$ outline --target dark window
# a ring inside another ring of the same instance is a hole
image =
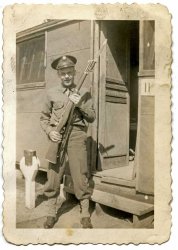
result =
[[[153,21],[144,21],[143,41],[143,54],[144,52],[143,59],[143,70],[154,70],[155,68],[155,35],[154,37],[155,31],[155,22]]]
[[[17,84],[33,83],[37,82],[44,82],[45,78],[44,58],[45,54],[45,38],[46,37],[43,36],[35,38],[29,40],[18,43],[17,44]]]

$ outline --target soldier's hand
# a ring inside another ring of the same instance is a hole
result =
[[[56,131],[51,131],[49,134],[49,138],[54,142],[60,142],[62,139],[62,135]]]
[[[75,93],[74,93],[70,95],[69,98],[76,106],[80,106],[81,98],[81,96],[79,94]]]

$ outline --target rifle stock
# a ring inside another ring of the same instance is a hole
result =
[[[46,160],[54,164],[58,163],[57,162],[57,157],[58,153],[59,143],[57,142],[50,141],[49,144],[48,150],[46,154]]]

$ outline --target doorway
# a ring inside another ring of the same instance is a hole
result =
[[[99,108],[98,135],[98,169],[103,170],[113,169],[123,167],[128,167],[130,159],[134,160],[134,155],[136,144],[137,124],[138,102],[138,76],[137,76],[139,68],[139,21],[101,21],[101,31],[100,44],[107,38],[107,45],[105,50],[101,56],[100,59]]]

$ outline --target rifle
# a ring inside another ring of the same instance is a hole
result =
[[[60,146],[58,142],[56,142],[50,141],[48,150],[46,156],[46,160],[47,160],[52,163],[55,164],[57,163],[57,159],[58,151],[59,149],[59,153],[62,153],[62,162],[64,159],[64,154],[67,142],[70,132],[70,126],[72,119],[75,107],[75,105],[72,101],[68,100],[65,111],[63,113],[60,120],[58,126],[54,130],[60,133],[67,123],[67,125],[63,135],[62,142],[60,142]],[[83,74],[80,79],[78,84],[75,90],[78,92],[82,86],[88,74],[93,70],[96,63],[101,53],[102,52],[107,41],[108,40],[105,40],[102,45],[95,59],[91,60],[89,60],[86,68]]]

